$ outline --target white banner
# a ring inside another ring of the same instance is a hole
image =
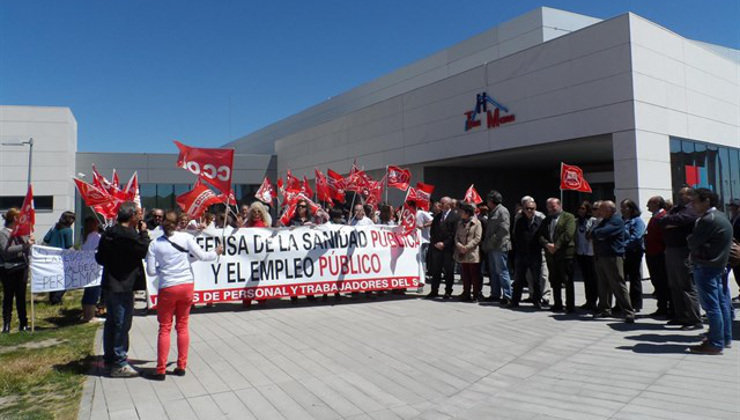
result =
[[[70,249],[62,249],[38,245],[34,245],[31,249],[30,267],[31,271],[31,293],[40,293],[81,288],[101,285],[102,267],[94,260],[95,251],[82,251]]]
[[[398,228],[376,226],[364,227],[326,224],[317,226],[275,229],[261,228],[227,229],[224,241],[219,231],[197,234],[196,241],[206,250],[213,250],[223,242],[224,253],[217,261],[191,263],[195,279],[195,303],[235,301],[246,299],[268,299],[295,296],[396,289],[417,288],[423,281],[419,234],[403,236]],[[149,305],[155,305],[158,292],[158,278],[148,278]]]

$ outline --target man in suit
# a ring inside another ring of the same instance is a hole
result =
[[[428,255],[429,263],[429,269],[432,279],[431,291],[425,298],[432,299],[438,297],[442,274],[444,273],[445,285],[445,292],[443,298],[447,299],[451,298],[454,279],[454,261],[453,256],[455,248],[455,244],[454,239],[459,217],[452,207],[452,200],[448,197],[443,197],[440,201],[443,210],[434,217],[430,231],[430,246]]]
[[[514,252],[515,276],[511,300],[505,307],[518,308],[523,288],[527,281],[527,272],[534,279],[530,293],[534,307],[538,309],[542,307],[541,296],[542,292],[539,280],[542,264],[542,248],[537,237],[544,219],[536,216],[536,202],[531,198],[522,201],[522,216],[516,219],[512,239]]]
[[[571,313],[575,311],[573,275],[575,252],[575,234],[576,226],[574,214],[563,211],[559,198],[549,198],[546,203],[548,214],[540,227],[539,240],[544,249],[550,277],[550,283],[554,299],[554,305],[550,310]],[[563,308],[561,289],[565,285],[566,303]]]

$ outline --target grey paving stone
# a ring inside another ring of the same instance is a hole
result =
[[[549,313],[505,310],[496,306],[385,297],[377,300],[344,299],[337,305],[275,302],[244,311],[220,304],[216,310],[195,311],[191,317],[191,343],[188,376],[169,376],[165,382],[151,382],[142,378],[120,379],[90,376],[84,389],[79,418],[201,418],[205,419],[298,418],[336,419],[341,418],[422,418],[591,419],[666,418],[740,418],[739,348],[728,349],[722,357],[693,356],[682,349],[699,335],[665,328],[660,321],[642,318],[632,327],[618,320],[567,319]],[[154,316],[136,317],[132,328],[130,357],[143,362],[136,366],[152,368],[156,357],[157,322]],[[647,298],[645,312],[654,310],[654,302]],[[579,282],[576,293],[579,300],[584,296]],[[169,360],[175,361],[176,349],[172,347]],[[648,281],[644,283],[646,294],[651,291]]]

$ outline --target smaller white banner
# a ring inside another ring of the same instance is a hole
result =
[[[40,293],[83,288],[100,285],[102,276],[102,268],[95,260],[95,250],[83,251],[70,249],[64,250],[56,248],[38,245],[33,245],[31,251],[30,267],[31,271],[31,293]]]

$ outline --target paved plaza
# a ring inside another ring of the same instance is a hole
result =
[[[569,315],[530,311],[525,304],[518,312],[492,305],[418,299],[416,293],[405,296],[386,296],[375,300],[343,298],[337,305],[332,301],[292,305],[287,301],[275,302],[247,311],[232,303],[197,309],[191,317],[191,343],[188,372],[183,378],[169,375],[163,383],[140,378],[118,379],[104,377],[99,365],[86,383],[80,411],[80,419],[279,419],[337,418],[368,419],[424,418],[515,419],[615,419],[658,418],[681,419],[740,418],[740,341],[721,356],[688,355],[686,345],[698,344],[699,332],[664,328],[664,322],[639,316],[635,325],[626,325],[616,319],[593,319],[585,314]],[[130,356],[136,368],[153,368],[156,355],[157,316],[140,314],[133,321]],[[646,299],[645,315],[655,310],[653,299]],[[169,361],[175,361],[175,339]],[[100,331],[95,348],[102,348]],[[578,283],[577,296],[582,300],[583,293]]]

